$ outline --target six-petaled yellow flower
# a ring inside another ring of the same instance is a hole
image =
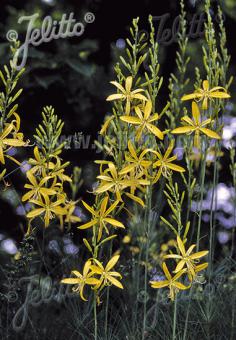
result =
[[[172,163],[177,159],[177,155],[176,155],[169,157],[172,151],[174,146],[174,142],[172,140],[166,151],[164,155],[161,155],[161,153],[154,151],[153,151],[156,156],[157,156],[158,160],[154,162],[153,166],[154,168],[158,167],[159,168],[157,173],[154,179],[153,183],[156,183],[159,179],[162,174],[165,178],[166,177],[170,176],[172,170],[174,171],[181,172],[185,172],[185,169],[182,167]]]
[[[164,261],[162,266],[166,279],[162,281],[150,281],[151,287],[157,289],[161,288],[168,287],[170,291],[169,293],[169,297],[172,301],[176,298],[175,297],[179,290],[186,290],[190,288],[190,286],[186,286],[177,280],[183,275],[185,271],[183,270],[180,271],[172,277],[169,271],[165,262]]]
[[[51,195],[55,195],[57,192],[54,187],[55,183],[49,188],[47,187],[45,187],[45,185],[51,177],[49,176],[47,176],[43,178],[39,181],[37,179],[29,170],[26,175],[31,184],[25,184],[24,188],[30,189],[22,198],[22,202],[27,201],[31,199],[37,199],[41,197],[41,195],[47,196]]]
[[[144,132],[148,132],[153,134],[158,138],[163,141],[164,136],[162,131],[153,124],[152,123],[159,120],[159,115],[156,113],[152,115],[151,116],[152,108],[152,102],[149,100],[146,104],[143,109],[137,106],[136,105],[135,110],[137,117],[133,116],[120,116],[120,119],[125,122],[133,125],[137,126],[136,135],[136,141],[139,141],[141,137]]]
[[[131,141],[128,141],[128,148],[129,152],[125,156],[126,161],[128,164],[119,172],[120,176],[128,173],[134,170],[136,174],[147,174],[147,170],[150,166],[153,163],[150,161],[145,159],[145,156],[149,150],[147,149],[143,150],[140,154],[139,157]]]
[[[107,207],[108,201],[108,197],[106,196],[102,201],[100,207],[96,210],[88,205],[85,201],[82,202],[85,208],[92,214],[93,218],[89,222],[82,225],[77,228],[82,229],[87,229],[94,226],[98,226],[98,232],[97,241],[100,241],[104,228],[106,232],[108,235],[109,233],[109,229],[108,231],[107,224],[114,226],[112,227],[125,228],[123,224],[115,219],[110,215],[115,208],[116,208],[119,203],[119,201],[118,200],[113,203],[110,207]]]
[[[115,167],[114,163],[110,162],[107,164],[108,168],[104,170],[101,175],[97,176],[98,179],[101,180],[101,184],[99,186],[95,191],[95,193],[100,194],[105,192],[110,191],[116,194],[117,200],[122,201],[122,198],[123,190],[128,187],[132,184],[131,181],[128,180],[124,178],[124,175],[120,175],[117,171],[116,167]]]
[[[202,251],[195,253],[191,254],[196,246],[195,244],[191,245],[187,251],[186,250],[183,242],[179,236],[177,236],[177,243],[180,254],[170,254],[163,257],[166,259],[174,259],[179,260],[179,261],[173,273],[177,273],[182,270],[186,267],[188,273],[191,280],[196,276],[196,270],[197,264],[199,259],[207,255],[209,251]],[[200,268],[206,269],[205,268],[207,267],[207,263],[203,263],[205,264],[198,265],[198,272]],[[199,266],[203,266],[204,267],[199,267]]]
[[[99,283],[98,285],[93,288],[95,289],[99,289],[101,290],[105,286],[113,285],[121,289],[123,289],[123,285],[121,283],[118,279],[122,279],[122,278],[121,274],[115,271],[111,271],[118,261],[120,256],[121,255],[114,255],[109,261],[104,268],[101,262],[96,259],[93,259],[93,260],[95,264],[91,266],[91,271],[95,274],[96,274],[100,275],[99,279]]]
[[[131,102],[136,99],[136,100],[147,101],[147,97],[140,93],[145,91],[142,89],[131,90],[132,88],[133,79],[132,76],[130,76],[126,78],[125,83],[125,87],[124,87],[117,82],[115,81],[110,82],[119,89],[121,93],[114,94],[109,96],[106,101],[119,100],[126,100],[126,107],[125,111],[126,115],[130,115],[131,106]]]
[[[220,99],[226,99],[230,98],[230,96],[227,92],[225,88],[220,86],[214,87],[211,90],[210,88],[208,80],[204,80],[203,83],[203,88],[201,89],[202,88],[197,89],[194,93],[188,95],[184,95],[181,99],[183,101],[195,99],[197,101],[203,101],[202,105],[202,109],[207,110],[208,108],[208,103],[209,99],[219,98]]]
[[[43,196],[37,200],[32,199],[30,202],[37,206],[41,207],[40,208],[36,208],[29,212],[27,215],[28,218],[32,219],[43,214],[44,216],[45,227],[48,227],[49,225],[50,220],[54,218],[54,216],[56,216],[60,217],[62,215],[67,215],[67,211],[64,207],[60,206],[65,202],[65,198],[64,195],[58,195],[57,200],[54,202],[50,201],[49,197],[47,195]]]
[[[194,133],[194,146],[199,149],[200,143],[200,133],[202,133],[206,135],[210,138],[217,139],[221,139],[221,138],[216,132],[204,127],[212,123],[212,119],[206,119],[205,121],[201,121],[201,117],[199,108],[197,104],[198,103],[192,102],[192,113],[193,119],[191,119],[187,116],[182,117],[181,119],[184,123],[188,124],[177,128],[173,130],[172,131],[173,134],[190,134]]]
[[[84,296],[84,289],[85,285],[87,285],[94,286],[99,284],[100,282],[99,280],[93,277],[93,273],[91,270],[91,262],[89,259],[85,264],[83,270],[83,274],[76,270],[71,271],[74,276],[75,274],[75,278],[66,278],[61,280],[61,283],[73,285],[76,286],[71,289],[75,292],[79,292],[80,296],[82,300],[87,301],[87,300]]]

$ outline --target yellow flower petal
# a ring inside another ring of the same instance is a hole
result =
[[[209,129],[205,128],[200,128],[200,131],[207,135],[208,137],[216,139],[221,139],[221,137],[215,132]]]
[[[167,279],[170,280],[172,279],[171,275],[169,271],[165,262],[163,262],[162,267],[163,270]]]
[[[120,119],[125,122],[128,123],[138,125],[142,124],[141,123],[140,119],[135,117],[127,116],[120,116]]]
[[[192,114],[196,125],[199,125],[200,123],[200,111],[198,106],[196,102],[193,101],[192,104]]]
[[[106,99],[106,101],[111,101],[116,100],[123,99],[126,97],[122,94],[115,94],[108,96]]]
[[[184,255],[185,257],[186,253],[185,247],[180,237],[178,235],[177,238],[177,244],[180,251],[183,257]]]
[[[226,99],[230,98],[230,95],[229,94],[225,92],[221,92],[217,91],[218,92],[212,92],[210,93],[210,97],[215,98]]]
[[[190,133],[194,131],[195,129],[194,127],[190,126],[182,126],[184,127],[179,127],[171,131],[171,133],[176,134]]]
[[[111,270],[109,269],[112,269],[118,261],[120,257],[120,255],[116,255],[112,257],[107,264],[105,268],[107,272]]]
[[[108,280],[115,286],[121,289],[123,289],[124,288],[122,284],[116,279],[114,277],[108,276]]]
[[[193,254],[189,257],[192,259],[198,259],[205,256],[210,252],[208,251],[202,251],[198,252],[194,254]]]
[[[104,221],[114,226],[125,229],[125,226],[120,222],[112,218],[104,218]]]
[[[157,137],[161,140],[163,140],[164,136],[161,130],[160,130],[155,126],[152,124],[147,124],[147,126],[148,130],[149,130]]]
[[[132,76],[130,76],[126,78],[125,85],[126,92],[130,93],[132,86],[133,80]]]
[[[89,222],[82,225],[77,228],[79,229],[83,229],[81,230],[86,229],[87,229],[97,224],[97,220],[93,220]]]
[[[183,101],[187,101],[188,100],[200,98],[202,95],[198,93],[191,93],[193,94],[185,95],[180,99]]]
[[[167,280],[163,281],[150,281],[151,287],[155,289],[163,288],[168,286],[169,285],[169,281],[165,281]]]
[[[62,283],[76,285],[74,284],[79,284],[81,280],[77,278],[64,278],[66,279],[62,279],[60,282]]]

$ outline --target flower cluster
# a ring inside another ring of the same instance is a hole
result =
[[[179,290],[185,290],[190,288],[192,283],[196,278],[197,273],[207,268],[208,264],[207,262],[199,264],[199,259],[207,255],[209,251],[203,251],[192,253],[196,246],[195,244],[191,245],[186,251],[184,243],[178,235],[177,238],[177,246],[178,254],[169,254],[164,256],[164,259],[174,259],[178,261],[176,266],[173,272],[174,276],[171,275],[165,262],[163,262],[162,266],[166,279],[162,281],[150,281],[151,287],[156,289],[161,288],[168,287],[170,292],[169,291],[169,296],[172,301],[174,300],[176,295]],[[186,273],[189,280],[189,285],[187,286],[180,282],[179,279],[183,278]]]
[[[75,292],[79,292],[80,296],[82,300],[87,301],[84,295],[84,291],[85,285],[93,286],[92,288],[97,294],[97,299],[99,303],[99,294],[103,289],[104,287],[108,286],[113,285],[119,288],[123,289],[123,286],[119,280],[123,277],[117,271],[112,270],[116,264],[119,259],[119,255],[114,255],[104,267],[102,263],[95,259],[89,260],[85,262],[82,275],[78,270],[73,270],[72,274],[77,277],[73,278],[66,278],[61,280],[61,283],[73,285],[74,286],[72,290]]]
[[[83,201],[84,208],[91,214],[91,219],[78,227],[80,230],[91,229],[93,235],[91,241],[84,237],[84,243],[93,257],[85,263],[84,271],[87,273],[82,275],[75,271],[71,271],[78,276],[78,280],[81,282],[79,290],[83,299],[83,288],[86,284],[91,285],[98,298],[100,290],[109,283],[121,288],[124,288],[113,276],[121,278],[119,273],[106,274],[111,268],[111,264],[118,262],[119,256],[117,255],[110,260],[105,268],[98,259],[99,249],[106,242],[117,236],[113,233],[117,229],[124,229],[125,225],[117,219],[116,215],[122,210],[129,211],[126,207],[126,198],[130,199],[145,208],[144,198],[147,188],[158,181],[162,174],[165,178],[171,176],[172,171],[183,172],[186,170],[173,162],[177,159],[177,155],[171,155],[174,147],[174,142],[172,139],[163,156],[161,151],[147,145],[140,143],[147,137],[156,139],[162,141],[165,133],[156,124],[159,120],[159,115],[153,111],[153,105],[148,91],[141,88],[133,89],[134,77],[128,76],[125,80],[125,86],[117,82],[110,82],[118,88],[118,93],[110,95],[107,99],[109,101],[114,101],[121,105],[119,116],[113,116],[106,121],[101,131],[106,135],[111,123],[115,124],[118,129],[126,131],[127,138],[124,142],[125,147],[124,152],[117,148],[112,160],[106,160],[96,161],[100,166],[100,173],[97,177],[99,182],[96,188],[94,189],[95,201],[92,206]],[[66,283],[74,284],[77,279],[65,279],[61,282]],[[95,274],[100,274],[104,281],[97,283]],[[135,138],[130,138],[133,132]],[[121,114],[125,111],[125,115]]]
[[[62,151],[63,145],[57,145],[56,141],[59,137],[62,128],[62,124],[57,118],[52,107],[45,107],[43,114],[43,118],[44,130],[40,124],[40,126],[35,137],[38,143],[38,144],[34,149],[34,158],[30,158],[28,162],[31,167],[26,174],[28,181],[25,187],[28,191],[23,195],[22,200],[24,202],[28,202],[34,207],[27,215],[30,221],[30,222],[37,217],[42,217],[44,225],[47,228],[52,220],[56,217],[60,219],[61,229],[65,223],[71,224],[70,223],[80,222],[80,217],[73,215],[77,203],[68,199],[63,187],[64,182],[68,182],[71,183],[71,178],[65,174],[65,169],[69,163],[63,163],[61,158],[59,156]]]
[[[5,168],[6,164],[6,159],[9,159],[15,163],[19,166],[22,164],[12,155],[12,149],[20,147],[27,146],[29,143],[24,141],[24,136],[22,132],[20,132],[21,120],[19,114],[17,113],[18,109],[18,104],[16,104],[16,101],[22,93],[22,89],[15,92],[16,85],[24,70],[16,71],[14,64],[11,59],[9,68],[6,64],[4,67],[5,72],[0,71],[0,78],[5,91],[0,92],[0,168],[0,181],[3,180],[4,182],[4,176],[6,175],[7,169]],[[13,46],[11,46],[11,51],[13,55],[19,46],[19,42],[15,42]]]

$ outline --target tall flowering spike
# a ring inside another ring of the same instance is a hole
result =
[[[227,92],[225,88],[220,86],[214,87],[211,90],[210,88],[208,80],[204,80],[203,83],[203,88],[198,88],[195,92],[191,94],[185,95],[180,100],[185,101],[194,99],[197,101],[202,101],[202,107],[203,111],[208,109],[209,100],[216,98],[222,99],[226,99],[230,98],[230,96]]]
[[[132,76],[130,76],[126,78],[124,88],[122,85],[115,81],[111,81],[111,85],[112,84],[117,87],[117,89],[122,93],[113,94],[107,97],[106,101],[121,100],[125,100],[126,102],[126,107],[125,111],[126,115],[129,115],[130,113],[131,108],[131,104],[133,100],[147,101],[148,99],[140,92],[144,92],[144,90],[142,89],[131,90],[132,88],[133,80]]]
[[[171,131],[171,133],[176,134],[190,134],[194,133],[194,146],[197,148],[201,147],[200,146],[200,134],[202,133],[206,135],[210,138],[217,139],[221,139],[221,138],[216,132],[204,127],[212,123],[212,119],[206,119],[205,121],[201,121],[201,116],[199,108],[196,102],[192,102],[192,116],[193,118],[191,119],[187,116],[182,117],[181,119],[184,125],[175,129]]]
[[[137,126],[136,135],[136,141],[139,141],[143,133],[151,133],[161,140],[163,140],[164,136],[162,131],[154,125],[152,123],[159,120],[159,116],[160,115],[156,114],[151,115],[152,109],[152,103],[149,99],[143,109],[142,109],[138,106],[135,107],[135,110],[137,117],[131,116],[121,116],[120,119],[125,122],[130,124],[133,125]]]
[[[15,41],[10,45],[12,58],[10,61],[9,65],[4,65],[2,72],[0,69],[0,85],[1,89],[0,96],[0,182],[3,181],[6,186],[8,185],[4,178],[6,175],[7,169],[5,168],[6,160],[7,159],[11,160],[19,166],[21,166],[21,164],[16,158],[11,155],[12,148],[17,148],[27,146],[29,142],[25,142],[23,133],[20,130],[21,121],[20,117],[17,113],[18,108],[18,104],[16,104],[16,100],[18,100],[23,90],[23,89],[16,90],[18,81],[24,72],[24,67],[20,71],[16,69],[15,57],[16,53],[20,46],[20,41]]]

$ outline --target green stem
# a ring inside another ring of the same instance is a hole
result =
[[[191,286],[190,291],[188,305],[187,309],[187,313],[185,321],[185,325],[184,330],[183,340],[185,340],[187,335],[188,325],[189,315],[190,311],[190,307],[192,296],[193,290],[193,286]]]
[[[217,143],[216,152],[216,158],[214,166],[213,184],[211,201],[210,214],[210,238],[209,259],[209,265],[208,269],[209,277],[212,269],[213,251],[213,247],[214,221],[213,206],[215,199],[215,190],[217,174],[217,157],[218,149],[218,145]]]
[[[97,340],[98,338],[97,334],[98,326],[97,328],[98,323],[97,322],[97,311],[96,296],[96,292],[94,292],[94,299],[93,303],[94,311],[94,339]]]
[[[106,299],[105,316],[105,333],[106,339],[108,338],[107,334],[108,326],[108,320],[109,304],[109,298],[110,288],[108,285],[107,290]],[[109,258],[111,258],[112,252],[112,245],[113,243],[112,240],[109,246]]]
[[[146,238],[145,257],[145,264],[144,283],[144,300],[143,319],[143,332],[142,339],[145,339],[145,335],[147,314],[147,284],[148,268],[147,268],[149,256],[149,247],[150,221],[150,214],[152,202],[152,185],[151,183],[148,189],[147,193],[148,197],[147,204],[145,212],[145,218],[146,234]]]
[[[175,340],[176,338],[176,321],[177,317],[176,319],[177,315],[177,298],[175,298],[174,307],[173,323],[172,338],[172,340]]]
[[[198,220],[197,235],[197,252],[199,249],[200,235],[201,229],[202,211],[203,200],[204,190],[205,179],[206,163],[206,151],[205,149],[203,156],[203,158],[201,170],[201,183],[200,192],[201,190],[200,203],[199,216]]]

